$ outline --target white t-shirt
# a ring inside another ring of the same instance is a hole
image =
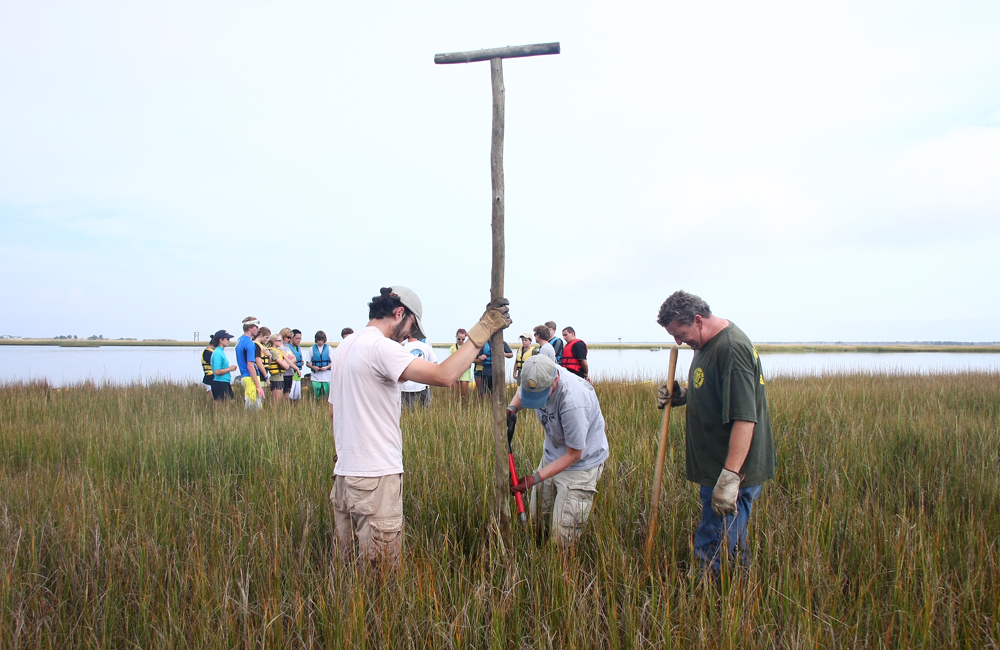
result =
[[[399,376],[415,358],[398,343],[387,338],[375,326],[368,326],[341,342],[331,356],[331,380],[329,401],[333,407],[334,434],[338,459],[334,470],[335,474],[345,476],[376,477],[403,472],[400,420],[401,405]]]
[[[542,343],[539,349],[539,353],[544,355],[548,357],[554,361],[556,361],[556,355],[553,347],[550,342],[546,341]]]
[[[437,364],[438,360],[432,348],[429,344],[416,340],[404,344],[403,348],[416,358],[420,358],[432,363]],[[402,392],[419,392],[427,388],[428,385],[412,381],[403,382],[402,388]]]
[[[313,371],[311,377],[311,381],[322,382],[330,382],[331,369],[320,371]],[[331,360],[331,368],[332,366],[332,356],[335,349],[324,343],[325,352],[326,350],[328,356]],[[312,347],[308,348],[303,348],[304,351],[308,350],[309,357],[308,360],[312,364]]]

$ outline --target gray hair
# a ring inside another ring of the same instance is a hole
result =
[[[669,296],[660,307],[656,323],[665,328],[673,322],[683,326],[690,325],[694,322],[695,316],[701,316],[706,319],[712,315],[709,305],[698,296],[679,290]]]

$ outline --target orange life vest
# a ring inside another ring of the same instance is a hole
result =
[[[581,377],[584,377],[583,367],[580,359],[576,358],[573,354],[573,350],[577,343],[582,343],[586,350],[586,344],[582,340],[578,338],[564,345],[562,356],[559,363],[563,367]]]

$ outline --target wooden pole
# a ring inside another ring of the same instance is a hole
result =
[[[513,58],[554,54],[560,53],[560,43],[550,43],[487,49],[464,52],[440,54],[436,54],[434,59],[436,64],[446,64],[465,63],[506,58]]]
[[[655,468],[651,498],[649,525],[645,547],[645,565],[649,570],[654,539],[656,534],[660,491],[661,487],[662,473],[665,457],[671,411],[671,400],[668,401],[665,407],[661,426],[660,439]],[[679,348],[675,345],[670,348],[667,383],[672,391]]]
[[[490,59],[493,104],[491,158],[492,202],[492,243],[491,300],[503,296],[505,263],[503,152],[505,95],[501,58]],[[506,540],[510,533],[510,520],[507,447],[506,440],[506,391],[503,329],[493,334],[491,342],[493,385],[492,402],[495,455],[496,509],[502,534]]]
[[[560,53],[560,44],[557,42],[434,55],[436,64],[451,64],[490,60],[493,106],[491,157],[492,201],[492,241],[491,300],[504,295],[505,245],[504,234],[504,187],[503,164],[504,114],[505,93],[502,70],[502,59]],[[506,390],[503,334],[501,330],[491,337],[493,386],[492,401],[495,447],[495,475],[496,511],[501,532],[505,539],[510,539],[510,517],[506,428]]]

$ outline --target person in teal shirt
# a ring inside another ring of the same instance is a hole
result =
[[[214,376],[211,387],[213,400],[221,402],[234,398],[231,383],[231,373],[236,370],[238,366],[230,364],[224,349],[229,345],[232,335],[224,330],[219,330],[213,335],[212,344],[215,348],[211,358],[211,365]]]

